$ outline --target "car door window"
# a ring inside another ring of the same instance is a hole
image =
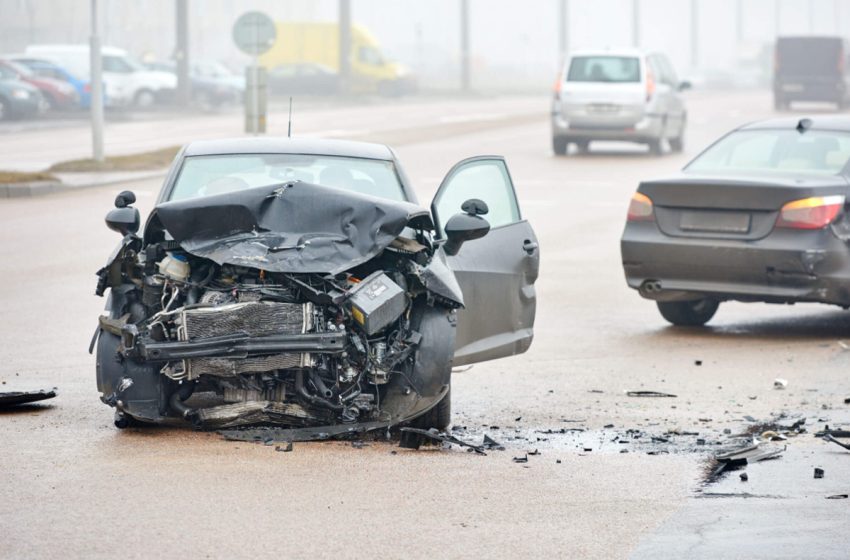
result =
[[[114,73],[132,73],[134,69],[124,58],[116,56],[104,56],[102,60],[103,67],[103,71]]]
[[[486,202],[490,212],[482,216],[495,228],[520,221],[521,217],[512,181],[505,162],[500,158],[474,158],[460,163],[450,171],[440,188],[432,206],[436,221],[439,235],[443,236],[443,226],[452,215],[460,213],[462,204],[467,200],[475,198]]]

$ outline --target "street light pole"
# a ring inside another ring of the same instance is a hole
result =
[[[694,69],[698,67],[699,61],[699,43],[698,0],[691,0],[690,10],[691,32],[691,51],[690,55],[691,59],[691,68]]]
[[[559,9],[558,28],[559,32],[558,36],[559,40],[559,63],[562,67],[565,63],[568,49],[569,37],[569,0],[560,0]]]
[[[640,47],[641,40],[640,31],[640,0],[633,0],[632,5],[632,38],[634,47]]]
[[[461,89],[465,92],[469,91],[470,87],[470,61],[469,38],[469,5],[468,0],[461,0],[460,7],[460,28],[461,72]]]
[[[98,0],[91,0],[91,23],[90,52],[90,90],[91,99],[90,104],[92,131],[92,159],[101,164],[104,160],[103,135],[104,118],[103,97],[102,63],[100,37],[98,31]]]
[[[350,90],[351,70],[351,5],[350,0],[339,0],[338,8],[339,12],[339,67],[340,89],[343,94],[347,94]]]
[[[183,106],[188,106],[191,99],[191,87],[189,67],[189,36],[188,13],[188,0],[176,0],[176,46],[175,53],[177,76],[177,85],[178,103]]]

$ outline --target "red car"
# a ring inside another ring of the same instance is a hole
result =
[[[71,109],[79,106],[79,95],[74,86],[67,82],[53,78],[36,75],[27,67],[12,60],[0,59],[0,67],[15,73],[18,79],[35,87],[39,90],[51,109]]]

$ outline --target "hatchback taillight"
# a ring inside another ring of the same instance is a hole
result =
[[[653,71],[649,68],[647,68],[646,75],[646,100],[647,102],[651,100],[655,92],[656,88],[655,79]]]
[[[632,222],[637,221],[654,221],[653,206],[651,199],[647,196],[637,191],[632,197],[629,207],[627,216],[627,220]]]
[[[562,88],[562,76],[559,74],[554,84],[553,88],[554,100],[560,100],[560,95]]]
[[[833,222],[841,212],[844,206],[845,198],[842,194],[823,197],[814,197],[792,201],[783,206],[776,223],[776,227],[799,229],[821,229]]]

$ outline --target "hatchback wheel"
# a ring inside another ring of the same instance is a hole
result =
[[[657,139],[652,139],[648,141],[649,151],[651,155],[658,156],[662,155],[663,151],[662,149],[661,138]]]
[[[665,319],[674,325],[679,326],[702,326],[710,320],[715,314],[719,306],[719,301],[711,298],[703,298],[698,300],[669,302],[656,302],[660,313]]]
[[[556,155],[566,155],[568,146],[566,139],[559,137],[552,137],[552,144],[553,150]]]

